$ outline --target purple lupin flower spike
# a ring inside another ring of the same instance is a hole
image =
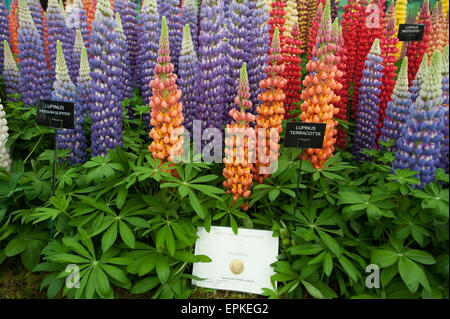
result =
[[[183,104],[183,109],[184,125],[192,137],[193,120],[197,110],[196,105],[195,79],[197,75],[197,56],[195,52],[189,25],[187,23],[183,30],[183,37],[182,46],[179,59],[179,70],[178,87],[183,93],[181,97],[181,101]]]
[[[93,95],[93,104],[91,110],[92,128],[91,140],[92,156],[105,156],[109,150],[122,145],[122,129],[121,125],[122,113],[121,103],[118,98],[117,93],[121,85],[120,81],[121,75],[121,61],[119,53],[120,48],[117,44],[117,40],[118,34],[115,32],[116,24],[109,0],[98,0],[97,4],[96,17],[92,24],[92,29],[90,40],[89,55],[93,58],[90,60]]]
[[[250,42],[246,47],[250,55],[247,65],[248,67],[248,76],[250,88],[252,107],[248,111],[249,113],[256,114],[256,109],[261,103],[258,98],[258,96],[262,91],[259,87],[259,83],[267,77],[264,69],[267,64],[267,60],[269,47],[270,37],[269,31],[270,27],[268,23],[269,15],[266,0],[249,0],[248,4],[251,14],[251,19],[247,25],[247,27],[251,30],[250,37],[246,40]]]
[[[198,50],[198,40],[197,35],[196,37],[198,31],[197,24],[197,20],[198,16],[194,0],[185,0],[183,4],[182,13],[182,21],[185,25],[189,25],[190,30],[191,34],[195,52],[196,51]]]
[[[130,58],[129,54],[128,47],[121,20],[119,12],[117,12],[115,18],[117,26],[115,30],[118,35],[117,39],[117,43],[120,49],[119,53],[121,60],[121,79],[120,81],[121,85],[119,90],[117,93],[119,101],[123,101],[123,99],[131,97],[133,89],[131,86],[132,77],[130,65]]]
[[[5,86],[5,92],[8,100],[11,101],[16,102],[17,100],[9,95],[20,94],[20,88],[21,78],[20,73],[7,40],[3,40],[4,54],[4,58],[2,61],[3,66],[2,73],[3,77]]]
[[[87,45],[89,44],[89,28],[88,30],[89,25],[87,19],[87,15],[85,10],[82,5],[81,0],[74,0],[73,6],[65,8],[71,10],[66,13],[66,22],[67,26],[72,32],[75,38],[76,30],[80,30],[82,35],[83,42]]]
[[[178,73],[178,60],[181,48],[182,36],[182,32],[184,23],[182,19],[181,13],[180,0],[162,0],[160,4],[160,17],[165,16],[167,20],[169,30],[170,46],[172,61],[175,68],[174,73]]]
[[[402,62],[401,68],[390,100],[387,104],[386,113],[381,131],[380,140],[386,142],[390,140],[396,141],[399,138],[403,128],[406,123],[406,118],[409,113],[409,109],[412,103],[408,85],[408,60],[406,56]],[[392,151],[396,149],[395,145],[389,150]]]
[[[441,150],[441,142],[443,138],[442,131],[444,124],[443,118],[445,111],[442,105],[443,100],[442,95],[442,83],[441,54],[437,49],[432,56],[430,68],[426,73],[425,80],[421,88],[420,93],[414,104],[410,107],[410,111],[401,137],[397,141],[397,146],[398,150],[396,154],[393,169],[409,169],[419,172],[416,176],[421,181],[417,188],[422,188],[427,184],[435,180],[435,174],[437,165],[439,161],[439,154]]]
[[[363,160],[370,160],[370,157],[361,153],[365,148],[371,150],[375,148],[379,106],[380,101],[379,96],[381,92],[380,87],[382,83],[381,80],[383,67],[382,63],[381,50],[379,44],[379,40],[375,38],[374,42],[365,62],[366,67],[363,71],[363,75],[361,79],[361,85],[359,89],[359,100],[358,113],[355,126],[353,153],[356,159]]]
[[[77,92],[76,101],[79,107],[83,120],[84,122],[84,117],[88,116],[93,104],[93,100],[92,79],[90,75],[90,68],[86,49],[83,45],[81,53],[79,73],[77,79]]]
[[[154,69],[158,55],[158,43],[160,35],[161,23],[159,14],[157,10],[157,0],[144,0],[140,18],[142,22],[142,32],[139,43],[140,44],[139,65],[138,69],[139,69],[141,93],[143,101],[146,105],[150,103],[150,98],[152,95],[152,89],[149,82],[154,78]],[[145,121],[146,123],[150,121],[149,114]]]
[[[119,12],[123,26],[123,30],[126,38],[129,56],[130,65],[131,81],[131,86],[136,88],[137,84],[137,76],[136,63],[138,51],[138,25],[136,3],[132,0],[117,0],[117,5],[115,0],[114,3],[114,13]]]
[[[60,40],[57,40],[57,55],[55,69],[56,73],[53,85],[52,100],[66,102],[71,102],[75,103],[74,125],[74,129],[58,129],[56,135],[58,148],[63,150],[70,149],[69,165],[79,163],[83,163],[86,159],[86,139],[84,131],[82,127],[83,122],[82,113],[75,99],[77,94],[75,86],[70,79]]]
[[[417,71],[415,79],[411,82],[410,93],[411,91],[411,97],[412,103],[416,103],[415,102],[419,95],[421,87],[425,79],[425,77],[428,71],[428,57],[427,53],[425,53],[422,59],[422,61],[418,71]]]
[[[43,10],[41,4],[39,0],[26,0],[29,10],[34,22],[36,27],[38,30],[42,41],[44,41],[44,35],[43,14]]]
[[[442,60],[442,81],[443,101],[442,105],[444,109],[444,124],[442,129],[442,133],[444,138],[441,145],[441,150],[439,154],[440,156],[440,160],[437,166],[441,168],[448,174],[449,172],[449,45],[447,44],[443,51]]]
[[[202,129],[214,127],[222,131],[223,115],[226,109],[226,74],[226,63],[227,59],[225,51],[226,47],[223,41],[225,37],[225,30],[224,9],[222,0],[203,0],[201,10],[201,18],[199,44],[199,52],[197,84],[197,111],[194,119],[202,119]]]
[[[75,84],[77,83],[78,74],[80,65],[80,61],[82,48],[85,48],[82,36],[80,30],[76,30],[75,41],[73,47],[72,56],[72,60],[71,60],[73,64],[69,69],[69,71],[71,79],[75,79],[76,80],[72,82]]]
[[[225,95],[226,99],[226,107],[223,113],[223,120],[224,124],[230,124],[233,120],[229,115],[230,110],[234,108],[237,110],[239,106],[234,102],[234,96],[240,80],[240,74],[242,65],[250,60],[250,56],[248,48],[251,36],[251,31],[248,27],[251,18],[250,14],[251,14],[246,2],[242,0],[231,0],[229,6],[224,9],[227,13],[226,25],[227,29],[227,42],[226,46],[227,52],[227,67],[226,88],[227,91]]]
[[[37,29],[33,21],[25,0],[19,0],[19,20],[18,37],[19,63],[21,78],[21,82],[20,89],[22,93],[22,101],[27,105],[35,105],[41,99],[47,99],[50,95],[51,88],[49,80],[49,76],[45,57],[44,44],[41,39]]]
[[[4,1],[0,1],[0,43],[3,43],[4,40],[8,41],[8,44],[10,39],[9,25],[9,21],[7,17],[8,14],[5,6],[5,2]],[[0,57],[0,70],[4,71],[3,70],[3,61]]]
[[[49,0],[47,10],[48,50],[50,62],[50,71],[51,81],[54,82],[55,72],[56,50],[56,41],[60,39],[64,53],[67,58],[67,61],[69,66],[73,65],[71,60],[71,56],[70,52],[73,52],[74,34],[66,27],[65,16],[63,12],[62,12],[57,0]],[[74,81],[76,79],[71,79]]]

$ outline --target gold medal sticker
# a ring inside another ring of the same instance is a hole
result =
[[[238,275],[242,273],[244,270],[244,264],[241,260],[237,259],[235,259],[230,262],[230,271],[234,274]]]

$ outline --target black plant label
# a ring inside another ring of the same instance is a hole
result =
[[[74,103],[70,102],[66,102],[46,100],[40,100],[37,107],[37,124],[41,126],[45,126],[60,129],[74,129]]]
[[[400,24],[399,26],[398,37],[399,41],[406,41],[410,42],[415,41],[422,41],[422,37],[423,39],[425,25],[423,24]]]
[[[323,144],[325,133],[326,128],[326,124],[322,123],[313,123],[291,122],[287,122],[285,134],[284,145],[285,147],[298,148],[323,148]]]

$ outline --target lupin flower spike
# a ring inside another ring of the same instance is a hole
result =
[[[180,52],[181,48],[182,36],[182,31],[184,24],[182,17],[180,4],[180,0],[161,0],[160,5],[160,15],[166,17],[168,25],[169,31],[169,36],[171,40],[172,63],[174,64],[175,70],[176,74],[178,70],[178,59]],[[214,0],[213,3],[222,2],[223,6],[223,0]],[[208,15],[208,19],[212,19],[213,15]],[[208,1],[204,1],[205,5]]]
[[[310,29],[309,37],[308,52],[308,60],[311,60],[312,56],[312,50],[314,46],[316,43],[316,39],[323,13],[323,7],[322,3],[320,3],[317,8],[314,18],[312,21],[312,25]]]
[[[412,94],[411,97],[412,102],[415,103],[415,102],[418,97],[423,83],[424,83],[425,77],[428,71],[428,55],[429,54],[425,53],[422,60],[419,68],[416,74],[416,76],[411,85],[410,90]]]
[[[302,44],[299,35],[298,24],[296,23],[292,29],[290,36],[285,38],[285,45],[283,49],[283,60],[285,64],[285,69],[282,76],[288,81],[284,91],[286,95],[285,108],[287,118],[294,117],[288,113],[297,107],[295,103],[299,101],[301,88],[301,56],[302,52],[301,48]]]
[[[265,141],[265,147],[260,145],[257,148],[256,162],[252,169],[254,179],[261,183],[271,170],[270,166],[278,160],[280,146],[279,143],[282,128],[281,124],[285,113],[283,102],[286,97],[283,90],[288,81],[281,76],[284,71],[284,66],[282,59],[279,30],[276,28],[274,32],[273,38],[268,58],[268,65],[265,70],[268,77],[260,82],[260,88],[264,90],[258,97],[262,104],[255,109],[257,113],[255,130],[257,137],[257,143]],[[264,150],[263,155],[258,151],[259,147]],[[265,137],[259,136],[260,133],[265,133]]]
[[[229,115],[229,111],[234,108],[237,108],[233,98],[237,86],[240,80],[240,70],[244,62],[250,60],[250,53],[248,49],[249,42],[247,39],[251,38],[250,30],[245,22],[246,21],[251,21],[250,10],[247,4],[240,0],[231,0],[226,22],[228,34],[233,35],[229,37],[226,45],[227,51],[227,56],[228,75],[226,79],[227,84],[226,87],[227,91],[225,95],[226,97],[226,108],[223,115],[223,122],[227,124],[231,123],[232,119]]]
[[[89,41],[89,25],[86,11],[83,6],[80,0],[73,0],[73,5],[70,11],[67,15],[66,20],[67,27],[75,34],[77,30],[81,31],[83,42],[88,45]]]
[[[309,9],[309,0],[296,0],[297,4],[298,20],[299,31],[300,35],[300,39],[302,42],[302,48],[301,46],[302,52],[306,47],[308,43],[309,27]]]
[[[139,73],[141,92],[144,103],[149,103],[152,90],[150,83],[154,76],[154,68],[156,64],[158,45],[158,39],[160,35],[160,18],[157,8],[157,0],[144,0],[140,18],[142,22],[142,33],[140,36],[140,53],[138,58],[139,64]]]
[[[422,41],[414,41],[409,43],[408,52],[408,72],[409,84],[412,85],[412,82],[415,78],[423,57],[428,50],[431,34],[431,17],[429,7],[429,0],[423,0],[420,10],[416,19],[416,23],[425,25],[424,29],[424,33]]]
[[[9,24],[7,13],[4,1],[0,1],[0,43],[3,43],[5,39],[6,40],[9,41],[10,37]],[[0,70],[3,71],[3,62],[1,58],[0,59]]]
[[[407,0],[396,0],[395,5],[395,11],[396,23],[395,34],[398,34],[399,26],[401,24],[402,24],[406,23],[407,9]],[[397,58],[399,58],[401,53],[403,42],[398,42],[396,46],[398,50],[396,54]]]
[[[192,137],[193,121],[197,110],[196,101],[195,81],[197,72],[197,56],[194,47],[189,24],[186,24],[183,30],[183,38],[179,61],[179,76],[178,80],[179,84],[179,88],[183,93],[181,99],[183,106],[183,112],[185,127]]]
[[[444,109],[444,123],[443,127],[442,132],[444,138],[441,145],[441,150],[439,154],[440,160],[437,166],[443,169],[448,175],[449,171],[449,45],[447,44],[443,51],[442,60],[442,79],[443,103],[442,105]]]
[[[120,48],[117,42],[118,35],[115,30],[116,24],[109,0],[98,0],[97,4],[96,17],[92,24],[92,32],[90,37],[89,56],[92,57],[90,61],[93,93],[93,103],[90,114],[92,121],[91,147],[93,156],[106,156],[109,150],[122,145],[122,107],[117,94],[122,84],[120,83],[121,75],[121,61],[119,53]]]
[[[115,30],[118,36],[117,39],[117,44],[119,47],[119,53],[121,61],[120,63],[121,75],[120,74],[122,84],[118,92],[118,97],[119,101],[123,101],[123,99],[132,97],[133,89],[132,84],[132,70],[130,66],[130,57],[128,48],[128,44],[124,32],[119,12],[115,12],[115,19],[117,26]]]
[[[65,17],[63,12],[62,12],[57,0],[48,0],[47,16],[48,48],[50,64],[50,71],[51,81],[54,81],[55,72],[56,50],[56,44],[57,40],[61,41],[64,53],[67,57],[68,65],[70,66],[74,65],[71,60],[72,60],[71,54],[69,53],[73,51],[74,37],[74,33],[70,32],[66,25]],[[74,81],[77,79],[71,79]]]
[[[197,119],[201,119],[202,123],[202,129],[215,128],[222,131],[222,126],[226,104],[226,78],[227,68],[226,45],[224,41],[226,35],[225,30],[225,17],[223,4],[223,0],[203,0],[201,10],[201,28],[199,42],[199,52],[197,84]],[[204,140],[203,145],[208,145],[214,148],[220,147],[217,140],[211,142]],[[215,16],[214,21],[209,17]]]
[[[261,91],[258,84],[265,78],[266,74],[264,68],[267,64],[267,53],[269,49],[270,34],[269,33],[270,27],[268,23],[269,19],[267,0],[250,0],[248,3],[252,23],[248,27],[250,30],[250,37],[245,40],[250,43],[246,48],[249,53],[249,59],[247,65],[251,97],[252,107],[249,111],[250,113],[255,114],[256,107],[260,106],[260,101],[258,100],[258,96]]]
[[[36,27],[37,28],[42,41],[44,41],[44,31],[43,16],[43,12],[44,12],[42,8],[41,3],[39,0],[26,0],[28,7],[34,23]]]
[[[73,46],[72,57],[72,62],[75,64],[70,68],[69,69],[69,74],[70,72],[71,79],[74,79],[74,84],[78,83],[77,82],[78,75],[80,64],[81,52],[84,45],[82,34],[80,30],[76,30],[75,37],[75,41]]]
[[[163,15],[157,62],[154,73],[155,77],[150,84],[153,89],[153,94],[150,100],[151,116],[151,124],[153,127],[149,135],[154,140],[148,148],[154,158],[159,158],[162,162],[169,161],[173,161],[182,154],[183,137],[184,129],[183,125],[182,104],[180,100],[182,93],[177,87],[176,82],[177,77],[174,71],[174,67],[171,62],[171,58],[169,46],[169,32],[166,19]]]
[[[132,0],[122,0],[117,2],[115,7],[114,5],[114,11],[115,13],[119,12],[123,25],[123,31],[126,39],[128,51],[129,59],[129,67],[131,76],[130,80],[131,87],[135,87],[138,80],[138,72],[136,65],[138,57],[137,58],[138,50],[138,25],[136,3]],[[119,3],[121,4],[119,8]]]
[[[386,142],[390,140],[396,141],[400,136],[403,129],[406,123],[406,118],[409,112],[409,109],[412,103],[408,85],[408,76],[407,72],[408,66],[408,59],[405,57],[402,62],[401,68],[390,100],[387,104],[386,114],[381,132],[380,140]],[[395,144],[391,151],[395,150]]]
[[[357,62],[358,52],[358,39],[362,28],[360,27],[363,22],[364,24],[362,13],[358,8],[358,0],[348,0],[346,5],[344,7],[344,12],[342,16],[342,29],[344,41],[347,51],[347,63],[346,67],[347,81],[349,88],[354,79],[354,75]]]
[[[74,102],[75,104],[74,129],[58,129],[56,135],[58,148],[64,150],[71,149],[69,160],[70,165],[77,163],[83,163],[86,158],[86,140],[85,133],[82,127],[83,120],[81,112],[78,105],[75,100],[77,94],[75,85],[71,81],[60,41],[57,39],[57,53],[55,69],[55,80],[53,84],[52,100],[67,102]]]
[[[270,26],[270,31],[269,29],[270,37],[270,45],[272,41],[274,33],[276,28],[278,28],[280,35],[279,34],[280,40],[280,47],[282,48],[284,45],[284,34],[286,27],[285,28],[286,18],[286,1],[277,0],[272,2],[270,6],[271,10],[270,11],[270,18],[268,22]]]
[[[443,138],[442,131],[444,124],[444,109],[442,106],[442,73],[441,54],[437,49],[432,56],[430,69],[426,73],[425,80],[420,91],[419,97],[411,107],[403,133],[401,138],[397,140],[397,146],[398,150],[395,156],[393,170],[398,169],[409,169],[419,172],[416,176],[421,181],[417,188],[422,188],[427,184],[434,181],[437,164],[439,163],[439,154],[441,150],[441,143]]]
[[[197,25],[197,17],[198,19],[197,11],[194,0],[185,0],[183,4],[182,15],[182,21],[185,25],[189,25],[191,32],[192,39],[194,46],[195,51],[199,50],[198,49],[198,41],[197,32],[198,34]]]
[[[357,9],[359,13],[359,22],[356,35],[357,47],[356,62],[353,74],[353,84],[354,82],[351,112],[351,117],[356,118],[358,110],[359,100],[359,89],[360,85],[366,58],[375,39],[379,39],[383,37],[383,27],[384,9],[379,9],[379,26],[372,26],[367,21],[372,10],[367,10],[368,5],[366,0],[358,0],[358,4]],[[372,1],[381,8],[383,7],[383,2],[379,0],[377,1]]]
[[[7,40],[3,40],[4,53],[4,57],[3,62],[4,68],[2,69],[2,73],[4,81],[5,87],[5,91],[7,98],[11,101],[16,102],[16,99],[9,96],[15,94],[20,94],[20,90],[21,76],[15,60],[14,59],[10,48]]]
[[[90,68],[86,49],[83,45],[81,52],[80,62],[80,66],[77,81],[77,91],[78,93],[76,99],[78,105],[81,113],[81,117],[84,122],[84,117],[88,116],[93,104],[93,100],[92,79],[90,75]]]
[[[371,150],[375,148],[377,127],[379,112],[379,105],[380,101],[379,96],[381,92],[380,87],[381,85],[383,65],[382,66],[383,59],[381,56],[381,50],[379,44],[379,40],[375,39],[370,52],[367,56],[365,63],[366,68],[363,71],[363,76],[361,80],[360,92],[360,96],[355,128],[353,149],[353,153],[356,159],[363,160],[370,160],[370,156],[360,153],[365,149]]]
[[[18,25],[19,27],[18,16],[19,12],[18,11],[18,0],[13,0],[11,3],[10,7],[10,11],[8,17],[9,27],[10,39],[11,49],[14,55],[16,55],[15,59],[17,63],[18,61],[18,52],[19,54],[18,47]]]
[[[338,123],[333,117],[338,114],[339,109],[333,105],[338,103],[340,99],[336,94],[343,86],[336,80],[342,76],[342,72],[338,70],[339,58],[336,54],[338,51],[338,29],[337,20],[331,25],[330,4],[327,0],[323,13],[316,40],[316,43],[312,52],[313,58],[307,63],[306,68],[308,73],[303,81],[304,89],[300,98],[303,100],[301,107],[302,112],[299,119],[303,122],[326,123],[326,128],[323,149],[315,149],[311,148],[306,151],[303,158],[309,161],[317,168],[321,168],[328,159],[333,154],[337,131],[336,128]]]
[[[48,71],[45,58],[45,51],[43,42],[33,21],[25,0],[19,0],[19,21],[18,38],[19,64],[22,83],[20,87],[22,94],[21,100],[27,105],[35,105],[41,99],[47,99],[50,95],[50,85]]]
[[[386,22],[383,36],[380,40],[380,44],[383,61],[383,74],[380,98],[378,126],[377,127],[377,139],[379,138],[386,114],[385,111],[388,105],[388,101],[390,101],[395,84],[395,78],[397,69],[396,65],[397,59],[396,53],[398,49],[396,46],[398,42],[397,34],[395,34],[395,15],[391,15],[390,21]]]
[[[243,63],[241,70],[239,86],[238,87],[238,93],[234,100],[240,109],[230,109],[230,116],[233,120],[232,124],[228,124],[226,129],[225,152],[223,175],[226,179],[223,183],[224,187],[227,188],[227,193],[232,193],[234,202],[241,197],[246,198],[250,196],[251,192],[250,188],[252,184],[252,163],[255,157],[255,138],[254,129],[248,125],[256,119],[254,115],[245,111],[251,107],[248,77],[246,67],[246,63]]]
[[[0,167],[2,167],[7,171],[9,172],[11,167],[12,161],[10,157],[10,152],[6,145],[8,138],[9,134],[8,133],[8,124],[5,115],[6,115],[4,109],[1,99],[0,100]]]
[[[286,5],[285,8],[286,15],[285,16],[286,21],[285,22],[285,27],[284,34],[285,38],[290,37],[291,35],[292,30],[295,24],[298,24],[298,16],[297,5],[295,0],[285,0]]]

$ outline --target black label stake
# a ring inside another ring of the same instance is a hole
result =
[[[57,151],[57,131],[55,131],[54,138],[54,147],[53,162],[52,183],[52,197],[55,196],[56,175],[56,171]],[[51,118],[50,121],[50,127],[57,129],[62,129],[63,127],[63,120],[61,119],[55,119]],[[53,239],[54,219],[52,216],[51,220],[50,235],[50,239]],[[53,123],[59,123],[59,126],[53,126]]]
[[[300,186],[302,177],[301,172],[303,157],[305,149],[313,148],[318,149],[323,148],[323,142],[325,134],[326,127],[326,123],[311,123],[291,122],[287,122],[286,129],[284,144],[285,147],[300,148],[301,150],[299,166],[297,180],[297,187],[296,189],[294,203],[293,220],[295,220],[298,198],[298,190]]]
[[[36,120],[38,125],[58,129],[74,129],[74,102],[67,102],[47,100],[40,100],[37,106],[37,116]],[[55,196],[56,174],[57,150],[57,133],[55,130],[54,139],[53,171],[52,176],[52,197]],[[50,239],[53,239],[54,219],[52,216],[51,220],[50,231]]]
[[[300,159],[298,172],[297,173],[297,185],[295,194],[294,205],[293,216],[293,220],[295,220],[298,198],[298,192],[301,182],[302,177],[301,172],[303,158],[304,152],[305,149],[309,148],[310,142],[310,140],[306,139],[298,139],[297,142],[297,147],[301,149]]]

